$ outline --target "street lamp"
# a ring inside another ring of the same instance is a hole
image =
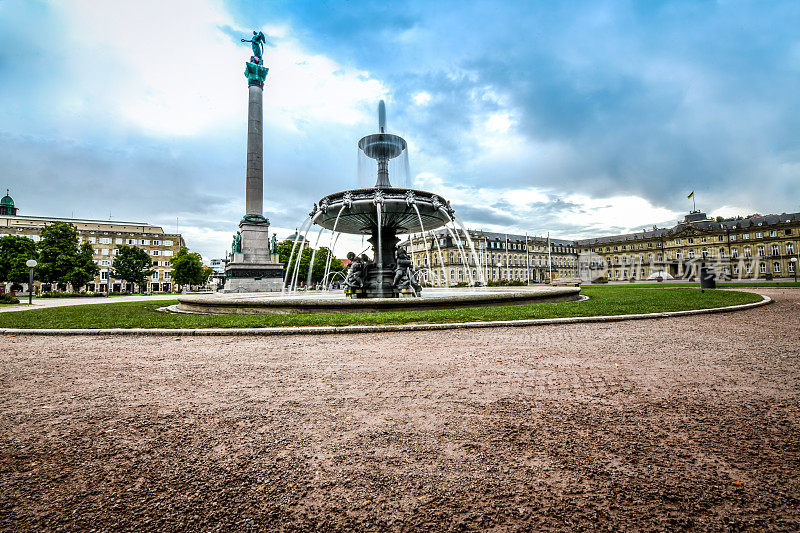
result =
[[[797,277],[798,261],[798,257],[794,257],[789,260],[793,263],[794,279],[795,283],[797,283]]]
[[[29,305],[32,305],[32,299],[34,276],[34,270],[38,263],[35,259],[31,259],[26,261],[26,266],[29,267]]]

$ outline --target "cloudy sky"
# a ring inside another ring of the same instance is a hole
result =
[[[247,87],[242,69],[251,52],[239,39],[260,28],[269,38],[265,59],[270,71],[264,93],[265,210],[280,238],[289,235],[321,196],[357,185],[357,139],[375,130],[377,101],[386,99],[390,129],[408,139],[413,185],[445,195],[472,228],[579,238],[672,223],[692,206],[686,195],[694,189],[699,207],[715,216],[800,210],[800,1],[693,1],[449,2],[244,1],[222,2],[207,0],[68,1],[0,0],[0,186],[10,188],[22,214],[145,221],[183,232],[190,246],[208,258],[223,256],[243,212]]]

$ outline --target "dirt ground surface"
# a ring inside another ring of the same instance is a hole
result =
[[[338,336],[240,337],[5,337],[0,349],[0,528],[7,530],[419,530],[800,530],[800,290],[758,289],[777,301],[770,306],[734,313],[614,323]]]

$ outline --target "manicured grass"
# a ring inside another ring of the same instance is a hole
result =
[[[716,284],[718,288],[743,288],[747,287],[751,288],[756,287],[784,287],[795,288],[800,287],[800,283],[790,282],[721,282]],[[668,282],[638,282],[629,285],[633,286],[645,287],[654,286],[669,288],[676,287],[699,287],[699,282],[680,282],[676,283]],[[616,283],[608,286],[616,286],[623,285],[623,283]]]
[[[762,297],[746,292],[710,290],[705,291],[665,287],[612,285],[583,287],[582,293],[590,297],[588,301],[454,309],[375,313],[272,315],[194,315],[173,314],[157,311],[159,307],[174,304],[178,300],[167,300],[70,306],[27,311],[0,313],[0,327],[7,328],[173,328],[307,326],[335,326],[361,324],[396,324],[483,321],[630,314],[709,308],[756,302]]]

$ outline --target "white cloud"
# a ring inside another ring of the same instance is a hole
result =
[[[592,198],[584,195],[574,194],[566,197],[564,201],[579,205],[580,209],[571,209],[560,212],[557,216],[558,221],[564,224],[571,224],[584,227],[587,234],[608,233],[621,228],[625,231],[629,231],[646,226],[650,226],[658,221],[677,220],[681,213],[664,208],[655,206],[646,199],[635,196],[619,196],[604,198]]]
[[[431,100],[431,96],[429,92],[422,91],[413,95],[413,99],[416,104],[422,106],[427,105]]]
[[[83,94],[73,98],[72,107],[77,113],[89,98],[101,98],[107,112],[153,135],[188,135],[235,127],[242,121],[247,105],[246,81],[243,72],[250,50],[243,44],[234,42],[220,27],[236,27],[232,15],[217,1],[182,0],[165,2],[158,0],[141,0],[137,2],[100,2],[86,0],[73,3],[57,4],[66,23],[65,39],[72,54],[73,75],[84,80]],[[270,69],[265,88],[265,121],[281,128],[297,129],[323,121],[351,125],[365,119],[365,101],[375,102],[388,92],[381,82],[370,77],[369,73],[342,65],[325,56],[307,52],[284,25],[264,28],[274,46],[265,49],[265,62]],[[250,29],[241,29],[242,36],[249,36]]]

